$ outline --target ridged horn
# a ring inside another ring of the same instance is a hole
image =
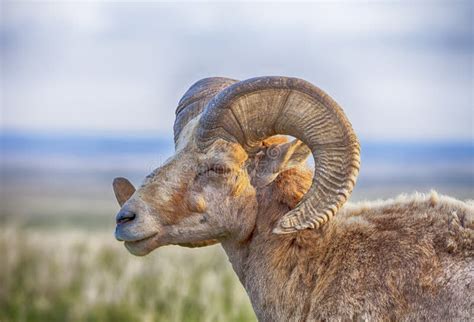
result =
[[[218,93],[225,88],[237,82],[237,80],[221,77],[211,77],[202,79],[193,84],[185,93],[179,102],[175,112],[176,116],[174,126],[174,140],[176,144],[182,130],[189,121],[201,113],[211,99]]]
[[[296,207],[282,217],[272,232],[281,234],[294,232],[305,229],[319,228],[333,217],[350,195],[355,184],[360,165],[360,148],[358,140],[349,121],[338,104],[320,89],[306,81],[295,78],[271,76],[254,78],[236,83],[223,90],[210,100],[200,119],[198,129],[198,144],[200,149],[205,150],[218,139],[240,143],[249,154],[256,152],[265,138],[279,134],[290,135],[299,139],[311,149],[315,164],[314,178],[311,187]]]

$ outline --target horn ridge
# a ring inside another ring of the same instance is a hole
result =
[[[274,230],[275,233],[289,233],[308,228],[317,228],[329,221],[348,198],[354,186],[360,163],[360,149],[358,139],[342,109],[329,95],[310,83],[296,78],[272,76],[254,78],[232,84],[210,99],[199,121],[197,142],[199,147],[204,150],[216,140],[221,139],[240,143],[248,153],[254,153],[265,138],[278,134],[291,135],[302,141],[311,149],[315,163],[314,179],[310,189],[296,207],[282,217]]]

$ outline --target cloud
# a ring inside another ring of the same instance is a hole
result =
[[[421,3],[341,3],[337,4],[245,3],[172,3],[86,2],[60,3],[10,2],[5,4],[0,42],[4,70],[2,74],[4,108],[3,128],[10,129],[47,131],[108,132],[123,134],[153,133],[171,137],[175,105],[184,91],[199,78],[216,75],[242,79],[259,75],[287,75],[305,78],[327,91],[343,106],[357,131],[363,138],[400,140],[413,139],[468,139],[472,137],[472,6],[471,2]]]

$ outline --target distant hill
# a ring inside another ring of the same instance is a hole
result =
[[[144,177],[165,161],[173,152],[175,146],[171,137],[112,137],[68,135],[61,136],[55,135],[16,133],[5,133],[0,136],[1,160],[1,179],[2,207],[0,215],[17,213],[26,215],[37,214],[46,214],[114,213],[116,207],[111,188],[112,179],[117,176],[126,176],[136,184],[140,184]],[[463,199],[474,199],[474,142],[387,142],[361,141],[362,166],[356,187],[351,200],[391,197],[400,193],[418,191],[426,192],[431,189]],[[84,204],[88,205],[88,209],[84,211]]]

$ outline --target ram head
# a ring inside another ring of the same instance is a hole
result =
[[[318,228],[330,220],[350,195],[359,170],[359,144],[350,124],[340,107],[325,93],[311,84],[300,79],[284,77],[259,77],[243,81],[221,78],[206,78],[195,83],[185,94],[178,104],[174,128],[176,153],[161,166],[146,177],[141,186],[136,190],[126,178],[116,178],[113,184],[115,193],[121,209],[116,218],[116,238],[124,242],[128,250],[135,255],[145,255],[159,246],[174,244],[191,247],[204,246],[230,239],[239,241],[248,238],[254,229],[259,209],[259,193],[264,190],[282,173],[304,163],[311,153],[314,159],[314,174],[312,183],[307,192],[291,210],[277,219],[271,229],[274,234],[296,233],[301,230]],[[289,135],[297,139],[289,143],[286,139],[275,139],[275,135]]]

